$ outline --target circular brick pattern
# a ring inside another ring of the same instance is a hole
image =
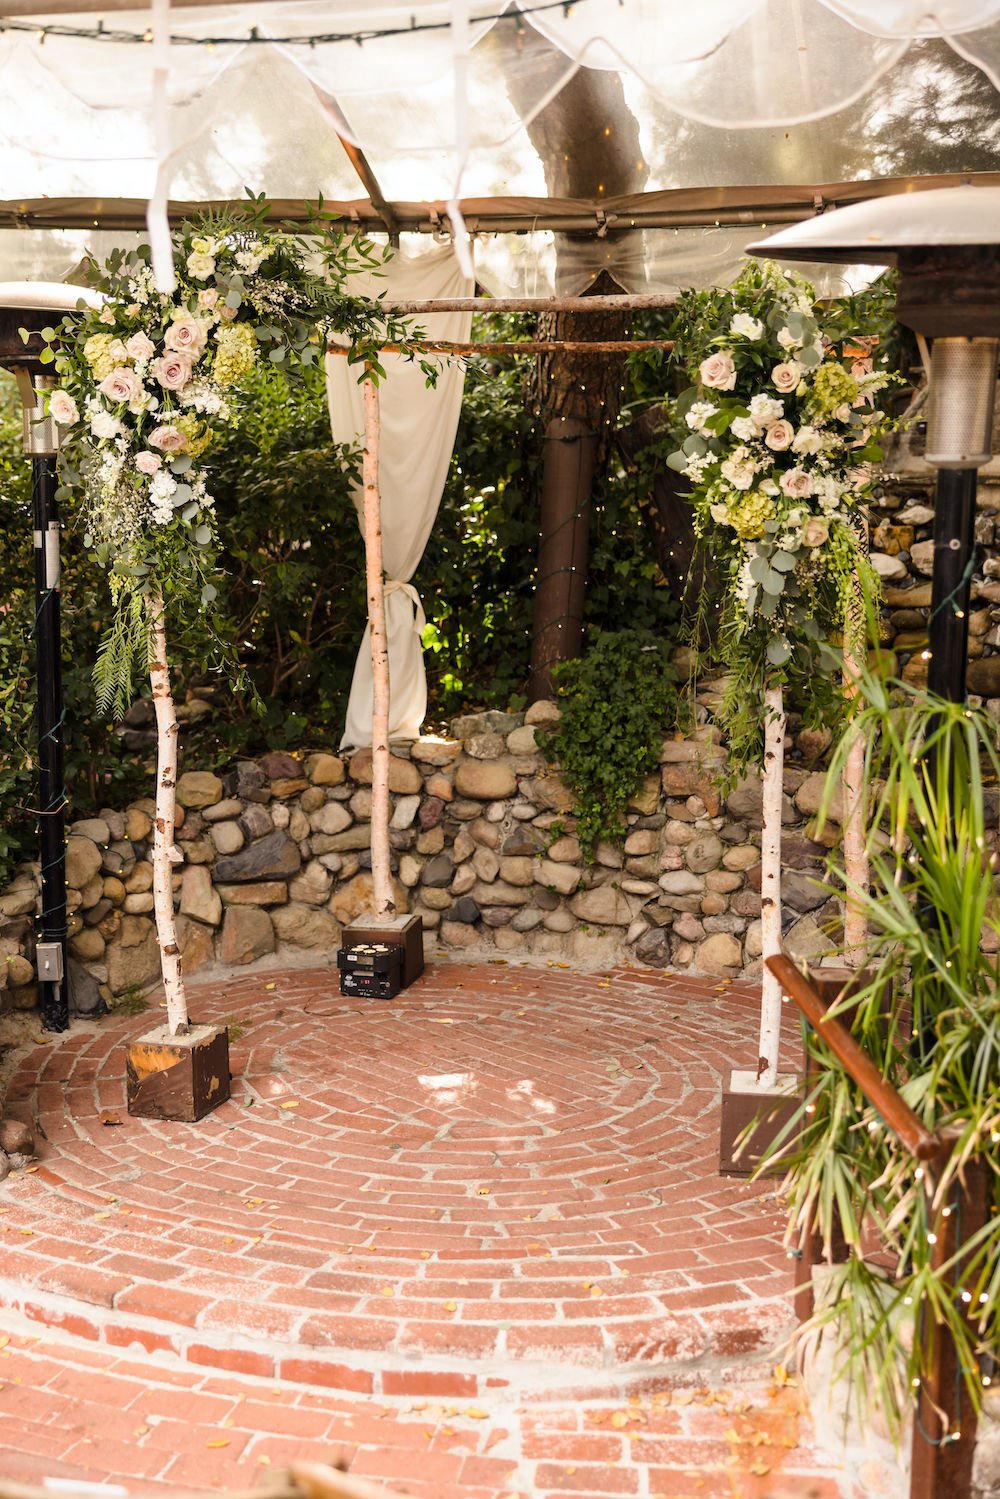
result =
[[[0,1297],[37,1318],[110,1342],[168,1348],[194,1361],[314,1378],[348,1386],[382,1391],[404,1393],[415,1362],[465,1377],[485,1360],[611,1367],[749,1353],[772,1343],[787,1320],[790,1277],[773,1190],[717,1176],[720,1089],[728,1070],[754,1055],[756,991],[750,986],[619,970],[605,976],[482,964],[435,966],[392,1003],[342,999],[329,971],[275,973],[191,986],[196,1018],[234,1021],[232,1099],[196,1126],[131,1119],[125,1112],[123,1040],[148,1030],[156,1015],[80,1028],[27,1057],[12,1084],[7,1111],[40,1125],[40,1167],[4,1188],[6,1256]],[[94,1332],[66,1325],[67,1296]]]

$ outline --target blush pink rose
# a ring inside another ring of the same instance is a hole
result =
[[[158,426],[153,430],[148,439],[149,445],[160,449],[165,452],[176,452],[184,445],[185,439],[184,435],[179,428],[170,424]]]
[[[794,430],[789,422],[782,420],[778,420],[767,427],[764,440],[767,447],[773,451],[779,452],[790,448],[794,435]]]
[[[126,367],[119,367],[112,370],[100,383],[98,387],[99,391],[115,404],[125,404],[136,400],[143,391],[142,382],[133,370]]]
[[[198,303],[200,307],[208,309],[214,308],[218,301],[218,290],[215,288],[205,288],[198,293]]]
[[[775,387],[783,393],[789,393],[795,391],[801,382],[802,367],[796,360],[779,364],[772,369],[771,380]]]
[[[142,473],[151,476],[158,472],[162,464],[162,460],[159,455],[148,451],[142,451],[135,457],[135,466]],[[156,432],[177,431],[177,429],[156,428]]]
[[[145,333],[137,332],[128,339],[125,346],[128,356],[134,360],[141,361],[148,361],[155,352],[155,346]]]
[[[192,317],[182,317],[173,321],[166,333],[164,341],[165,347],[176,352],[186,352],[196,358],[203,352],[206,342],[206,329],[202,321]]]
[[[813,493],[813,484],[811,476],[800,468],[796,467],[782,474],[779,481],[779,487],[785,495],[791,498],[807,498]]]
[[[79,412],[75,401],[67,392],[60,390],[52,391],[49,401],[49,411],[52,418],[58,425],[69,425],[79,420]]]
[[[193,360],[189,353],[177,351],[170,351],[154,362],[151,367],[152,373],[163,388],[171,390],[180,390],[187,384],[191,376]]]
[[[825,518],[813,516],[807,521],[803,529],[802,537],[804,545],[810,548],[815,548],[824,544],[829,539],[829,523]]]
[[[218,314],[221,320],[227,322],[234,320],[238,314],[238,309],[234,308],[224,302],[219,304],[217,308]]]
[[[734,362],[730,354],[722,351],[705,358],[699,368],[699,377],[702,384],[710,389],[731,390],[736,386],[736,372]]]

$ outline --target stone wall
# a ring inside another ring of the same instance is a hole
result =
[[[421,914],[430,951],[457,951],[597,965],[617,961],[750,977],[760,973],[759,782],[751,779],[721,799],[717,786],[723,756],[712,728],[663,742],[659,769],[636,793],[622,845],[601,845],[590,867],[581,858],[570,795],[535,743],[535,729],[558,718],[556,704],[539,702],[524,714],[488,712],[455,719],[448,739],[427,737],[397,748],[392,761],[392,846],[399,908]],[[370,753],[275,755],[238,763],[223,777],[189,768],[180,778],[178,846],[184,858],[175,880],[186,972],[195,973],[213,963],[239,967],[274,954],[285,960],[332,957],[343,926],[370,907]],[[67,856],[74,1005],[82,1012],[158,977],[149,856],[152,802],[141,801],[71,825]],[[923,682],[932,566],[933,474],[921,460],[919,428],[912,427],[887,456],[886,484],[873,521],[873,561],[885,584],[885,634],[905,680]],[[817,886],[827,850],[811,823],[819,802],[824,736],[797,731],[792,722],[784,804],[785,945],[808,957],[837,942],[839,909]],[[969,688],[1000,721],[1000,562],[993,555],[1000,506],[1000,459],[981,476],[970,628]],[[0,904],[0,1005],[30,1008],[37,1002],[32,935],[38,898],[37,865],[22,865]],[[121,735],[131,749],[148,745],[147,704],[137,704]],[[706,718],[722,684],[705,680],[698,696]],[[197,694],[178,711],[184,721],[212,710]]]
[[[641,786],[629,810],[627,838],[598,848],[591,867],[582,860],[568,789],[536,746],[536,728],[558,718],[555,703],[537,703],[525,714],[481,713],[453,721],[450,738],[425,737],[393,754],[391,840],[398,907],[421,915],[432,952],[440,950],[595,964],[619,960],[729,975],[759,972],[759,783],[749,781],[721,800],[714,780],[722,756],[710,727],[663,743],[659,770]],[[187,768],[180,777],[178,847],[184,859],[175,876],[180,941],[188,974],[217,963],[236,968],[277,953],[290,960],[330,958],[338,946],[342,927],[370,907],[370,751],[349,756],[272,754],[239,763],[222,776]],[[149,861],[152,802],[142,801],[72,824],[66,852],[75,1007],[82,1011],[156,980],[158,972]],[[788,938],[792,951],[813,952],[822,944],[816,922],[836,912],[810,878],[820,873],[826,847],[808,837],[823,778],[804,762],[788,768],[785,800]],[[25,864],[0,899],[0,953],[6,960],[6,1003],[29,1009],[36,1001],[31,930],[38,897],[37,866]],[[800,753],[823,748],[800,734]]]

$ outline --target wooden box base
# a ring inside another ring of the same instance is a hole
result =
[[[720,1174],[747,1177],[753,1174],[767,1150],[801,1105],[800,1080],[793,1075],[779,1075],[776,1087],[762,1092],[756,1086],[755,1074],[748,1072],[732,1072],[729,1087],[722,1093],[722,1116],[720,1134]],[[766,1167],[766,1175],[781,1174],[785,1168],[781,1155]],[[794,1134],[786,1143],[783,1154],[794,1152],[796,1142]],[[749,1138],[744,1140],[744,1133],[758,1120]]]
[[[128,1044],[126,1056],[127,1105],[129,1114],[143,1118],[195,1122],[230,1097],[228,1033],[224,1026],[194,1024],[186,1035],[173,1036],[165,1024]]]
[[[422,974],[424,967],[423,936],[422,920],[419,915],[401,915],[386,921],[378,921],[373,915],[363,914],[342,932],[341,944],[344,949],[363,944],[384,943],[402,948],[401,988],[405,989]]]

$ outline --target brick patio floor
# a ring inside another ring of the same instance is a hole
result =
[[[347,1449],[355,1471],[440,1499],[569,1493],[834,1499],[849,1489],[800,1432],[795,1392],[771,1375],[789,1324],[790,1271],[773,1187],[718,1177],[719,1088],[728,1070],[755,1056],[755,987],[624,969],[601,975],[493,964],[438,963],[394,1002],[344,1000],[329,969],[266,973],[191,986],[195,1017],[235,1021],[232,1100],[195,1126],[134,1120],[125,1113],[123,1041],[148,1029],[159,1013],[85,1026],[31,1048],[9,1086],[7,1113],[34,1124],[40,1161],[0,1186],[0,1312],[9,1339],[0,1350],[0,1474],[26,1481],[46,1474],[218,1487],[253,1481],[266,1466]]]

